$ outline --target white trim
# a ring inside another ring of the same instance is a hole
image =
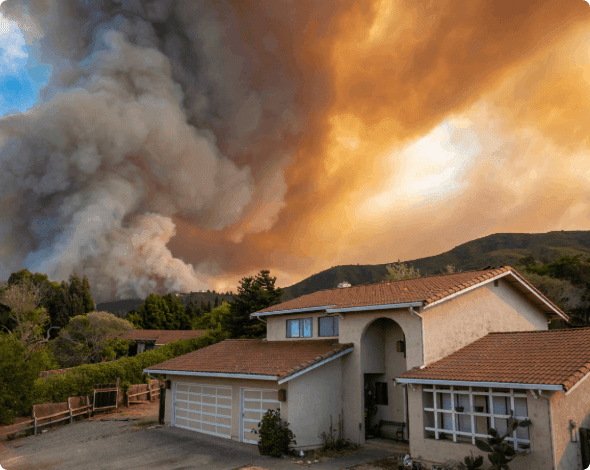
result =
[[[537,384],[513,383],[500,382],[468,381],[446,380],[423,379],[405,378],[395,378],[394,380],[399,383],[406,384],[444,385],[449,385],[481,387],[502,388],[527,389],[541,390],[562,391],[563,385]]]
[[[393,304],[373,305],[369,305],[356,307],[338,308],[327,308],[326,311],[328,313],[339,313],[360,311],[375,310],[393,309],[422,306],[424,302],[411,302],[407,303],[397,303]]]
[[[246,374],[221,373],[205,372],[182,371],[166,370],[144,370],[143,372],[159,373],[169,375],[187,376],[210,377],[214,377],[231,378],[242,379],[265,380],[277,380],[277,376],[264,375]]]
[[[559,316],[565,320],[567,320],[566,316],[547,301],[548,300],[538,293],[522,280],[522,278],[513,271],[509,270],[472,286],[461,290],[434,302],[430,303],[423,308],[427,309],[432,307],[475,289],[506,276],[511,276],[523,285],[527,290],[533,294],[554,312]]]
[[[327,306],[308,307],[306,308],[290,309],[274,311],[254,313],[250,314],[250,317],[267,316],[281,314],[295,313],[304,312],[314,311],[319,310],[319,311],[329,309],[327,308],[335,306],[333,305],[325,305]]]
[[[321,361],[295,374],[278,381],[279,386],[280,385],[286,382],[303,374],[323,365],[336,359],[348,353],[352,352],[354,348],[350,348],[348,349],[328,358]]]
[[[590,372],[589,372],[583,376],[573,387],[566,392],[565,393],[566,397],[568,395],[586,379],[589,377],[590,377]]]

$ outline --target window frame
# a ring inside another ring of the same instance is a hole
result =
[[[441,434],[453,436],[453,442],[464,442],[461,438],[471,438],[471,442],[474,446],[476,438],[486,439],[491,436],[477,432],[476,421],[478,417],[486,418],[486,432],[490,427],[496,429],[495,419],[507,420],[511,415],[494,413],[494,398],[500,397],[506,399],[507,411],[513,410],[515,419],[522,420],[528,419],[528,416],[516,415],[515,399],[524,399],[527,415],[528,409],[527,394],[515,392],[513,388],[502,392],[492,388],[467,387],[441,386],[432,385],[432,388],[422,388],[424,417],[423,428],[425,432],[434,432],[434,439],[441,440]],[[527,428],[517,428],[510,436],[506,437],[506,441],[512,444],[515,450],[524,450],[518,444],[530,444],[530,434]],[[458,397],[462,395],[467,395],[469,400],[469,410],[461,412],[456,411],[459,402]],[[483,412],[475,412],[475,396],[484,396],[485,404]],[[470,431],[459,430],[461,426],[460,417],[470,417]],[[443,395],[450,395],[451,409],[443,409]],[[434,427],[426,426],[426,412],[433,414]],[[445,418],[447,414],[451,416],[451,429],[445,429]],[[526,430],[527,439],[517,435],[517,430]],[[432,403],[433,407],[426,406],[427,403]],[[532,452],[529,446],[528,453]],[[431,394],[427,400],[427,394]]]
[[[339,335],[339,319],[338,315],[334,315],[330,316],[326,316],[318,317],[318,337],[338,337]],[[322,335],[321,332],[321,321],[324,319],[332,319],[332,335]]]
[[[286,322],[286,338],[309,338],[313,337],[313,317],[305,317],[307,318],[287,319]],[[299,322],[299,334],[296,336],[291,336],[290,322]],[[304,336],[305,329],[304,326],[304,321],[309,319],[310,331],[310,336]]]

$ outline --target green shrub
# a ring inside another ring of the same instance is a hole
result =
[[[57,374],[44,379],[40,378],[36,379],[32,388],[31,395],[33,403],[58,402],[66,401],[68,397],[77,396],[91,395],[95,384],[116,382],[119,377],[121,382],[142,383],[147,379],[143,372],[145,368],[191,352],[227,339],[227,333],[218,330],[214,330],[200,337],[186,340],[179,340],[132,357],[125,357],[113,362],[94,364],[88,364],[76,367],[63,374]]]
[[[290,447],[291,443],[296,444],[295,437],[292,431],[288,429],[289,424],[280,419],[280,410],[268,410],[263,417],[260,423],[258,424],[259,430],[252,431],[260,436],[258,447],[261,455],[268,455],[272,457],[279,458],[283,455],[294,455],[294,451]]]
[[[344,448],[348,447],[352,445],[351,440],[342,438],[343,432],[343,423],[339,414],[339,418],[338,429],[333,428],[332,419],[332,415],[330,415],[330,424],[329,433],[323,432],[320,436],[323,440],[323,444],[322,451],[335,450],[340,450]],[[338,436],[336,439],[335,432],[338,431]]]

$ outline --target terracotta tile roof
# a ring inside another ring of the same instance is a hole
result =
[[[125,333],[124,338],[130,340],[155,342],[156,345],[163,345],[177,340],[195,338],[199,337],[206,333],[206,330],[130,330]]]
[[[344,308],[416,302],[422,302],[426,306],[451,295],[504,273],[510,273],[515,280],[512,284],[552,316],[557,314],[541,300],[539,296],[549,304],[567,319],[566,315],[554,304],[545,297],[512,268],[508,266],[496,268],[443,275],[430,276],[413,279],[358,286],[346,288],[338,288],[320,291],[293,299],[261,310],[255,313],[269,313],[279,311],[319,307]],[[523,286],[518,280],[522,281],[527,287]]]
[[[421,369],[414,369],[401,374],[399,378],[493,382],[562,385],[566,391],[572,387],[590,371],[590,328],[539,331],[491,333],[440,360]]]
[[[276,376],[280,379],[285,378],[309,367],[316,363],[333,356],[347,349],[352,348],[353,344],[339,344],[336,339],[325,340],[267,341],[255,339],[251,340],[227,340],[147,368],[146,370],[189,371],[198,372],[228,373]]]

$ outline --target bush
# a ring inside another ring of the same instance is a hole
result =
[[[296,444],[295,437],[292,431],[288,429],[289,424],[280,419],[280,410],[268,410],[263,417],[260,423],[258,424],[259,430],[254,430],[253,432],[260,435],[260,440],[258,446],[261,455],[268,455],[279,459],[283,455],[294,455],[294,451],[290,447],[291,443]]]
[[[191,352],[227,339],[227,333],[218,330],[214,330],[198,338],[176,341],[133,357],[125,357],[113,362],[94,364],[88,364],[76,367],[63,374],[57,374],[44,379],[39,378],[35,380],[31,395],[33,403],[58,402],[66,401],[68,397],[91,395],[95,384],[116,382],[118,377],[122,382],[143,383],[147,376],[142,372],[145,368]]]
[[[31,413],[32,398],[30,392],[35,381],[39,376],[39,372],[55,365],[55,361],[45,349],[35,352],[25,361],[26,348],[18,341],[6,335],[0,335],[0,424],[13,424],[14,417]]]
[[[339,418],[338,429],[333,428],[332,421],[332,415],[330,415],[330,424],[329,433],[323,432],[320,436],[324,441],[322,449],[323,451],[334,450],[340,450],[347,447],[351,446],[351,440],[342,438],[343,430],[343,423],[339,414]],[[338,438],[336,438],[334,434],[338,430]]]

